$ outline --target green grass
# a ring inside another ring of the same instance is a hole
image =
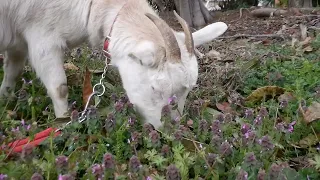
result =
[[[222,113],[213,108],[212,104],[206,105],[197,92],[193,92],[189,95],[187,108],[180,120],[172,123],[165,114],[163,120],[167,127],[160,132],[154,131],[146,124],[142,124],[138,115],[136,115],[121,86],[121,80],[116,70],[110,69],[105,81],[106,91],[97,109],[91,108],[87,121],[82,124],[75,122],[62,131],[62,135],[56,138],[49,138],[36,148],[32,149],[25,148],[23,152],[9,157],[2,151],[0,155],[0,174],[7,175],[9,179],[37,179],[36,176],[41,176],[45,179],[57,179],[59,175],[70,176],[80,179],[96,179],[104,174],[104,179],[112,179],[113,175],[118,179],[184,179],[255,179],[263,177],[270,180],[279,178],[296,179],[320,179],[319,166],[319,145],[320,123],[316,121],[307,125],[298,109],[300,101],[305,101],[307,107],[313,102],[319,102],[319,97],[315,89],[320,86],[320,36],[312,42],[313,51],[309,53],[303,53],[299,49],[279,44],[257,47],[257,52],[277,54],[276,58],[266,58],[250,69],[241,74],[241,82],[237,92],[246,97],[256,89],[265,86],[277,86],[285,88],[287,92],[291,92],[295,98],[284,107],[280,106],[280,101],[275,96],[258,102],[248,102],[240,105],[231,103],[231,107],[234,113]],[[43,86],[32,71],[27,70],[23,73],[23,77],[28,83],[19,82],[14,96],[0,103],[0,146],[16,139],[32,135],[54,125],[54,117],[52,104]],[[69,93],[70,109],[74,114],[83,109],[82,98],[82,86],[85,67],[94,70],[103,68],[104,62],[94,55],[90,60],[91,50],[83,48],[77,57],[77,49],[67,56],[68,61],[79,67],[78,71],[68,70]],[[92,83],[97,83],[101,74],[93,74]],[[19,130],[11,131],[19,125]],[[29,131],[24,127],[31,125]],[[22,118],[26,125],[21,125]],[[0,74],[2,80],[3,74],[1,69]],[[294,127],[289,124],[295,121]]]

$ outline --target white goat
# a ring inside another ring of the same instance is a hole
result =
[[[63,65],[63,52],[68,48],[73,48],[84,42],[88,42],[93,47],[102,45],[106,36],[111,32],[111,39],[109,49],[113,64],[118,68],[124,88],[130,100],[134,105],[137,111],[150,123],[156,128],[160,127],[161,110],[167,103],[168,98],[175,94],[178,100],[178,109],[182,111],[188,93],[196,83],[198,75],[198,66],[196,57],[193,48],[210,41],[224,33],[227,29],[227,25],[222,22],[213,23],[196,32],[191,34],[184,20],[175,14],[183,28],[185,32],[175,32],[162,20],[158,16],[145,0],[27,0],[0,0],[0,52],[5,52],[4,67],[4,77],[0,90],[0,96],[8,95],[8,89],[14,89],[17,79],[23,70],[27,58],[46,88],[48,93],[52,100],[56,117],[63,117],[67,115],[67,106],[68,92],[67,81]]]

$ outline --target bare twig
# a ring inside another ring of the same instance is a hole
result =
[[[242,11],[243,10],[247,10],[249,13],[250,15],[250,12],[248,8],[240,8],[240,15],[238,19],[239,21],[241,19],[243,14]]]
[[[300,15],[298,16],[291,16],[297,18],[311,17],[320,17],[320,15]]]
[[[222,36],[215,38],[218,39],[229,39],[236,38],[234,39],[241,38],[247,38],[251,37],[258,38],[279,38],[284,39],[289,37],[289,36],[281,34],[262,34],[258,35],[242,34],[235,34],[237,35],[229,36]]]

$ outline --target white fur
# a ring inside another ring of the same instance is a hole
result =
[[[198,67],[197,60],[194,55],[190,57],[184,44],[184,34],[180,32],[174,32],[178,41],[181,52],[181,63],[171,63],[171,59],[166,59],[162,62],[155,62],[155,56],[159,54],[159,48],[164,47],[164,41],[158,29],[144,14],[149,13],[156,14],[145,0],[29,0],[0,0],[0,52],[5,52],[4,69],[5,74],[0,89],[0,97],[8,94],[7,88],[14,89],[16,81],[22,71],[25,62],[29,57],[30,63],[45,86],[53,102],[56,117],[66,116],[68,93],[66,85],[67,81],[63,66],[63,51],[87,42],[92,46],[100,46],[110,31],[112,23],[118,14],[111,36],[110,51],[112,58],[112,62],[118,69],[121,76],[123,85],[130,100],[138,111],[142,114],[146,121],[152,123],[157,129],[161,124],[160,119],[162,107],[167,104],[168,98],[175,94],[178,98],[179,110],[183,111],[186,98],[189,92],[196,83],[198,76]],[[209,25],[193,34],[195,46],[208,42],[221,35],[227,30],[227,24],[220,22]]]

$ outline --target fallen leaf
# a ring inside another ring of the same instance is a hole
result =
[[[187,124],[190,128],[191,127],[193,126],[193,120],[189,119],[187,122]]]
[[[296,99],[293,94],[292,92],[284,92],[286,93],[282,94],[278,97],[278,101],[280,102],[286,100],[288,102],[292,101],[292,100]]]
[[[311,37],[307,37],[307,38],[299,43],[301,46],[304,46],[310,43],[312,39]]]
[[[301,38],[301,40],[305,40],[307,37],[307,29],[306,25],[300,24]]]
[[[268,39],[266,39],[262,41],[262,44],[266,46],[270,45],[272,41]]]
[[[216,59],[220,61],[221,60],[222,60],[221,54],[217,51],[213,50],[209,51],[207,54],[206,52],[206,56],[210,58],[211,59]]]
[[[231,109],[230,103],[226,102],[222,102],[224,103],[216,103],[216,107],[221,111],[224,112],[228,112],[232,111],[232,107]]]
[[[308,124],[316,120],[320,119],[320,103],[316,102],[312,102],[312,104],[308,107],[306,111],[303,111],[301,107],[299,107],[300,111],[301,112],[306,123],[308,123]]]
[[[314,135],[316,134],[311,134],[307,136],[300,140],[296,145],[297,145],[301,148],[308,148],[312,146],[317,144],[319,141],[318,139],[320,138],[320,134]]]
[[[80,69],[72,63],[65,63],[64,65],[64,69],[67,70],[75,70],[76,71]]]
[[[83,100],[83,105],[86,105],[87,102],[89,97],[93,91],[93,90],[91,82],[91,74],[87,67],[86,68],[84,79],[83,88],[82,94]]]
[[[254,102],[261,101],[261,100],[270,96],[274,97],[275,96],[283,94],[285,91],[285,89],[280,87],[274,86],[266,86],[257,89],[252,92],[246,99],[247,102]]]
[[[308,47],[303,48],[303,52],[312,52],[313,50],[314,49],[310,46],[306,46]]]
[[[295,16],[299,16],[303,15],[299,9],[297,8],[290,8],[289,11],[293,12]]]

